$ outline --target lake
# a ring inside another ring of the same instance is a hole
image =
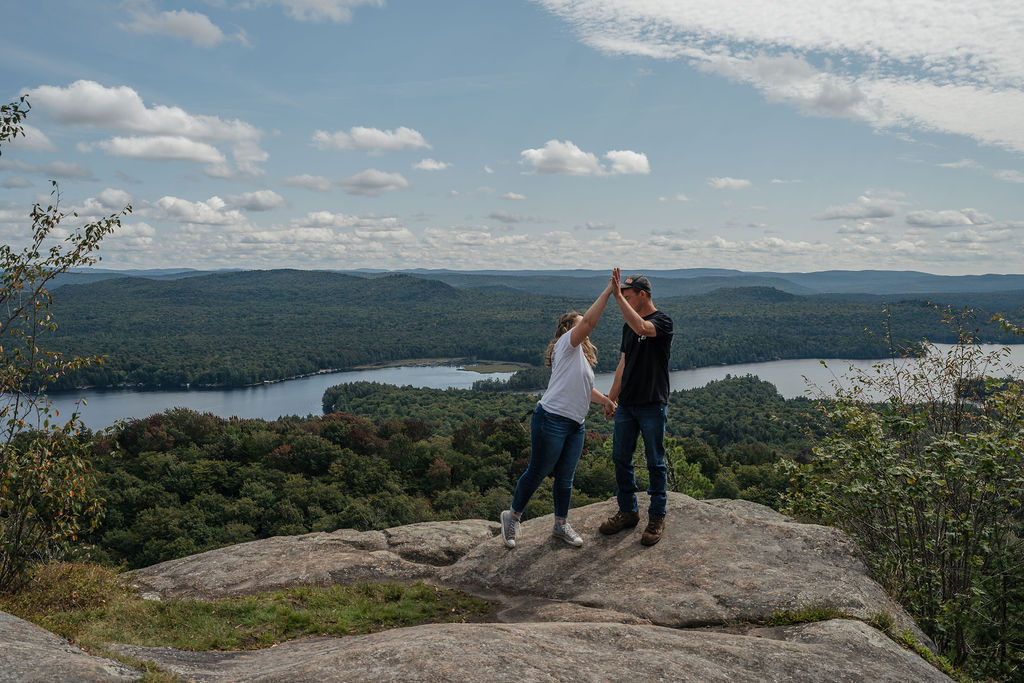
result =
[[[434,388],[471,388],[473,382],[482,378],[507,379],[513,373],[503,372],[483,374],[448,365],[414,365],[328,373],[252,387],[228,389],[202,389],[155,391],[111,390],[86,390],[58,394],[53,397],[53,405],[65,418],[74,408],[74,403],[82,397],[88,403],[80,409],[84,424],[94,430],[109,426],[119,419],[146,417],[173,407],[183,407],[224,417],[275,419],[283,415],[321,415],[323,393],[331,385],[361,381],[381,382],[395,385]],[[810,385],[827,389],[834,378],[848,376],[850,365],[866,370],[878,361],[830,359],[824,367],[818,359],[791,360],[716,366],[671,372],[670,379],[672,391],[702,387],[710,382],[730,376],[754,375],[775,385],[781,395],[787,398],[806,396]],[[611,387],[614,373],[599,373],[596,378],[596,387],[605,394]],[[1009,363],[1024,367],[1024,345],[1012,345]],[[991,350],[1001,347],[982,345],[982,349]],[[936,345],[941,351],[949,345]]]

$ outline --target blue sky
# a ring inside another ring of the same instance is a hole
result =
[[[27,92],[32,105],[27,136],[6,147],[0,160],[0,239],[18,245],[28,233],[27,215],[33,201],[48,202],[50,178],[60,181],[62,207],[89,219],[131,204],[134,212],[102,246],[103,268],[470,268],[474,269],[723,267],[744,270],[909,269],[941,274],[1024,273],[1024,6],[1018,1],[740,2],[736,0],[501,0],[210,0],[206,2],[36,0],[5,7],[0,33],[0,96],[7,102]]]

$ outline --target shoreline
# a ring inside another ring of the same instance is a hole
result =
[[[457,366],[461,365],[460,370],[487,374],[499,372],[513,372],[533,366],[527,363],[511,361],[485,360],[473,360],[465,357],[461,358],[417,358],[358,365],[341,371],[372,370],[395,367],[418,367]]]
[[[228,384],[209,384],[197,385],[190,383],[173,386],[134,384],[128,384],[108,386],[83,386],[66,389],[46,391],[47,395],[60,395],[83,391],[102,391],[116,392],[139,391],[155,392],[168,391],[216,391],[251,388],[269,385],[328,374],[402,367],[426,367],[459,366],[460,371],[476,372],[481,375],[510,372],[532,367],[526,363],[510,361],[482,360],[474,361],[468,358],[413,358],[341,368],[327,368],[282,378],[265,380],[253,383],[236,385]]]
[[[65,389],[45,391],[47,395],[58,396],[66,395],[81,391],[114,392],[136,391],[140,392],[217,391],[260,387],[327,374],[404,367],[426,367],[459,366],[460,371],[476,372],[482,376],[494,373],[511,373],[525,368],[536,367],[525,363],[511,361],[477,360],[457,358],[412,358],[340,368],[323,369],[288,377],[240,385],[218,384],[197,385],[189,384],[171,386],[145,385],[84,386]],[[717,364],[687,368],[676,368],[669,372],[693,371],[725,366],[737,366],[758,365],[764,363],[807,360],[807,358],[778,359]],[[862,359],[845,357],[827,358],[813,357],[831,362],[888,361],[892,358],[866,358]],[[1024,347],[1024,342],[1018,344],[977,344],[990,349]],[[936,344],[938,348],[949,344]]]

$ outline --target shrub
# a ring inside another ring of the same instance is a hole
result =
[[[87,444],[76,412],[62,423],[41,391],[64,376],[99,359],[65,358],[60,353],[41,349],[44,334],[57,329],[49,309],[53,299],[47,288],[53,278],[71,268],[95,263],[99,259],[92,255],[102,238],[121,223],[117,214],[70,231],[62,244],[54,240],[67,216],[59,210],[59,194],[53,182],[53,203],[44,209],[36,203],[31,212],[32,237],[20,252],[5,243],[0,247],[0,431],[0,593],[23,584],[33,564],[54,556],[81,533],[94,527],[100,502],[88,495]],[[23,122],[30,106],[24,96],[18,101],[0,107],[0,144],[25,133]]]
[[[1024,547],[1020,540],[1024,506],[1024,394],[1016,384],[985,379],[988,390],[981,396],[961,390],[997,366],[1006,352],[984,353],[961,327],[960,343],[944,354],[931,347],[911,364],[882,363],[855,377],[852,388],[840,390],[838,399],[827,411],[837,430],[814,449],[815,459],[807,465],[788,464],[795,486],[788,497],[788,511],[845,529],[862,544],[879,579],[908,608],[951,661],[986,676],[1013,677],[1024,663],[1020,646],[1024,632]]]

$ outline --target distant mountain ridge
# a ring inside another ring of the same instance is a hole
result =
[[[727,288],[768,287],[803,296],[837,294],[891,295],[904,297],[956,293],[986,293],[1024,290],[1024,274],[995,274],[952,276],[937,275],[916,271],[894,271],[872,270],[856,271],[834,270],[805,273],[783,272],[747,272],[735,270],[702,268],[665,270],[623,268],[624,273],[642,272],[651,279],[655,290],[655,297],[693,295]],[[533,293],[546,293],[557,287],[562,294],[582,295],[584,290],[591,292],[608,278],[607,271],[590,270],[550,271],[470,271],[413,269],[404,271],[419,277],[441,280],[456,287],[492,287],[503,286]]]
[[[783,292],[804,296],[837,294],[846,295],[890,296],[894,298],[927,298],[945,294],[991,293],[1024,290],[1024,274],[938,275],[917,271],[855,270],[830,270],[805,273],[764,271],[754,272],[712,268],[658,269],[623,268],[624,273],[642,272],[652,279],[656,298],[696,295],[722,289],[753,287],[770,287]],[[461,289],[509,290],[535,294],[588,297],[594,295],[607,280],[608,272],[604,270],[463,270],[414,268],[391,271],[364,269],[330,271],[371,279],[400,273],[423,279],[436,280]],[[239,269],[210,271],[173,269],[113,270],[94,269],[75,271],[59,276],[55,285],[81,284],[122,277],[169,280],[238,271]]]
[[[119,270],[97,269],[82,269],[74,270],[58,275],[54,278],[52,288],[56,288],[66,285],[88,284],[105,280],[129,277],[158,280],[173,280],[212,274],[222,272],[236,272],[240,269],[220,270],[215,271],[205,270],[197,270],[189,268],[171,268],[169,269],[137,269]]]

